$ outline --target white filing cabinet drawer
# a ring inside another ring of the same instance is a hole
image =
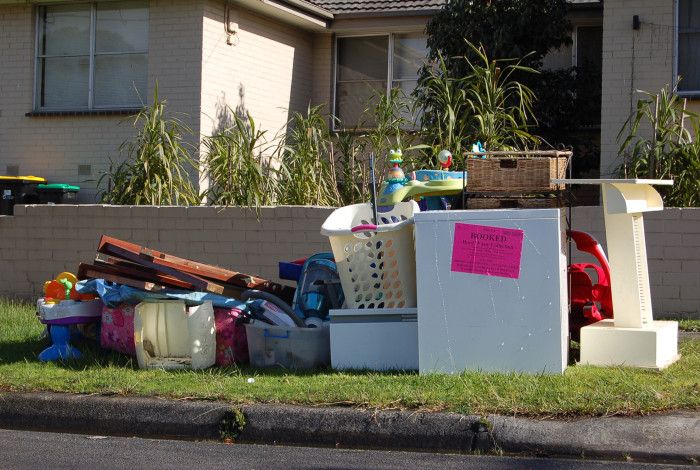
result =
[[[404,370],[418,370],[418,338],[416,314],[416,308],[405,308],[403,309],[342,309],[330,311],[331,359],[332,367],[336,369]]]

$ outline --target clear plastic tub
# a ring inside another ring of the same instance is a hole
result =
[[[326,325],[320,328],[305,328],[276,326],[254,321],[246,325],[246,330],[250,362],[252,367],[270,367],[279,366],[291,369],[308,369],[330,365],[330,338],[329,327]]]

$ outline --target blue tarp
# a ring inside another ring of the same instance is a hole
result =
[[[91,279],[78,282],[76,286],[76,291],[83,294],[97,294],[106,306],[115,307],[122,303],[138,304],[143,301],[154,300],[183,300],[187,306],[200,305],[207,301],[211,301],[214,307],[229,308],[243,308],[245,302],[215,294],[203,292],[196,292],[174,289],[167,289],[157,292],[151,292],[99,279]]]

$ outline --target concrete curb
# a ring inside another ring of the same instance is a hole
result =
[[[495,416],[483,418],[449,413],[432,413],[389,411],[372,411],[349,408],[325,407],[318,408],[280,405],[245,405],[238,408],[245,415],[246,425],[237,438],[237,442],[456,452],[504,452],[576,457],[631,458],[689,463],[700,461],[700,412],[685,412],[630,418],[619,417],[587,418],[568,421]],[[62,432],[189,439],[220,439],[223,432],[239,434],[230,424],[237,414],[231,404],[220,402],[191,401],[45,393],[8,393],[0,396],[0,428],[29,429]]]

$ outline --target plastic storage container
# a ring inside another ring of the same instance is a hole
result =
[[[328,326],[323,326],[319,328],[304,328],[275,326],[260,322],[252,321],[246,327],[250,365],[256,367],[268,367],[279,366],[292,369],[307,369],[326,366],[330,365],[330,335]]]
[[[37,185],[47,182],[44,178],[32,176],[0,176],[0,215],[13,215],[14,204],[32,204],[39,203],[39,197],[37,193]]]
[[[39,184],[37,187],[37,191],[40,203],[45,204],[74,204],[77,200],[77,194],[81,187],[64,184]]]
[[[322,227],[321,233],[329,237],[348,308],[409,308],[416,307],[416,282],[413,215],[420,210],[416,202],[411,201],[395,204],[390,210],[378,213],[378,225],[374,226],[370,222],[373,218],[371,205],[366,203],[347,206],[337,209],[327,218]]]
[[[301,275],[303,266],[306,260],[306,258],[290,261],[280,261],[278,264],[279,271],[278,278],[286,280],[298,281]]]

